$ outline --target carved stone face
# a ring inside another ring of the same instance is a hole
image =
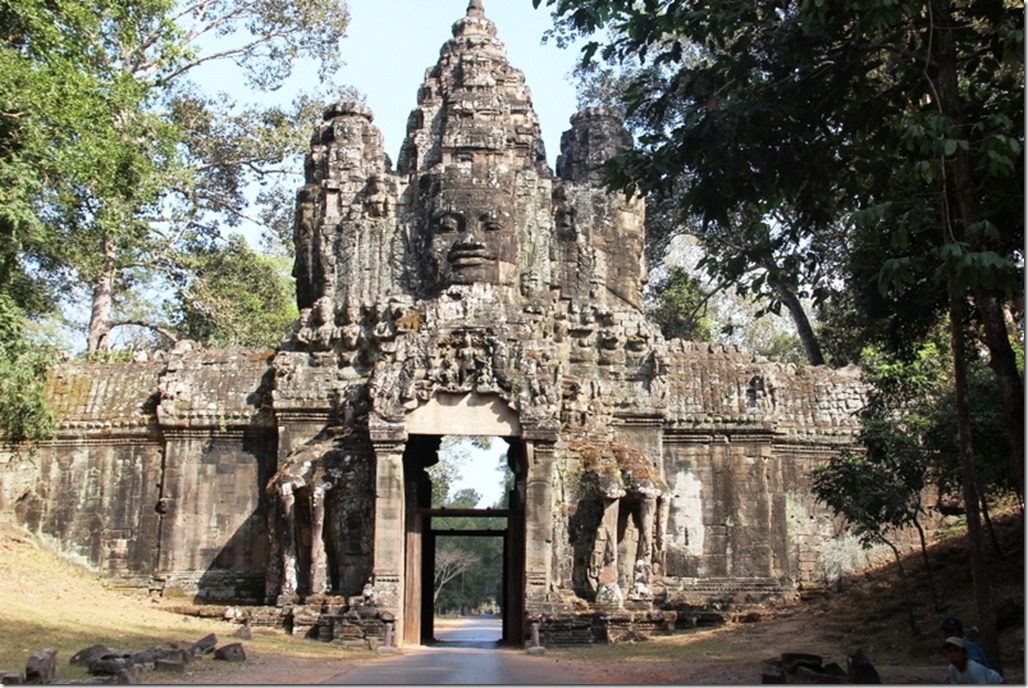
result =
[[[448,172],[441,175],[433,175],[422,179],[421,258],[426,287],[436,289],[456,284],[487,283],[497,285],[512,285],[516,282],[517,242],[510,184],[474,185],[457,174]]]

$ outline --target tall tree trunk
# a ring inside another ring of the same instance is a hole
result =
[[[926,574],[928,581],[932,607],[936,611],[941,611],[936,585],[934,579],[934,575],[929,556],[926,539],[924,530],[919,521],[915,518],[913,523],[919,535],[920,547]]]
[[[898,549],[892,542],[882,537],[882,541],[892,550],[900,577],[903,590],[903,595],[912,637],[916,637],[920,636],[920,629],[917,623],[914,610],[912,594],[906,572],[902,562],[902,558]]]
[[[808,361],[811,365],[824,365],[824,359],[819,342],[803,306],[797,296],[789,289],[780,285],[775,285],[776,290],[783,303],[789,311],[796,327],[797,333],[803,345]]]
[[[113,275],[105,273],[94,286],[87,342],[87,352],[92,353],[105,350],[109,347],[109,336],[111,328],[113,305]]]
[[[966,356],[963,325],[964,295],[955,285],[952,274],[949,278],[950,321],[959,443],[962,473],[962,483],[968,531],[968,543],[975,599],[978,617],[981,645],[994,669],[1001,670],[995,611],[992,603],[990,583],[984,552],[978,493],[976,481],[971,434],[970,413],[967,385]]]
[[[985,526],[988,532],[994,555],[998,558],[1002,558],[1004,554],[993,525],[985,496],[981,494],[981,511]]]
[[[958,286],[955,275],[950,271],[947,281],[959,442],[973,584],[979,624],[981,644],[994,669],[1001,669],[995,610],[992,605],[990,583],[984,554],[974,462],[966,365],[966,343],[964,337],[965,290]],[[953,126],[953,138],[960,139],[970,137],[961,114],[962,106],[957,73],[957,55],[954,36],[957,27],[953,21],[951,0],[931,0],[928,4],[931,38],[935,46],[930,55],[934,68],[933,83],[939,99],[939,108]],[[944,216],[950,218],[950,200],[954,201],[959,217],[959,232],[949,221],[947,241],[969,240],[968,231],[979,219],[974,194],[974,181],[967,152],[958,147],[956,152],[944,161],[945,181]]]
[[[1004,306],[996,294],[983,289],[977,289],[975,296],[985,333],[984,339],[990,355],[989,365],[996,377],[1011,450],[1010,455],[1012,473],[1017,493],[1023,509],[1024,501],[1024,387],[1007,331]]]
[[[87,352],[92,353],[108,349],[109,344],[108,340],[113,320],[114,271],[114,246],[105,239],[101,250],[105,258],[105,268],[93,286],[91,310],[87,341]]]

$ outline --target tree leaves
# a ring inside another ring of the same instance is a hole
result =
[[[288,277],[288,265],[258,254],[249,247],[243,237],[237,235],[230,237],[227,245],[210,248],[188,258],[188,277],[174,303],[171,319],[181,336],[218,347],[259,346],[276,347],[292,321],[298,316],[293,297],[292,282]]]
[[[57,359],[51,347],[28,336],[26,332],[26,320],[24,314],[9,295],[0,292],[0,436],[7,447],[48,438],[56,428],[56,415],[46,398],[44,390],[48,370]]]
[[[844,290],[880,289],[919,307],[932,301],[924,294],[911,298],[911,289],[940,289],[935,272],[957,269],[962,287],[990,285],[1016,297],[1022,269],[1023,133],[1010,123],[1023,121],[1023,67],[1010,61],[1011,46],[1023,46],[1022,15],[1011,4],[958,2],[945,3],[951,17],[934,16],[917,0],[806,1],[790,9],[772,2],[656,2],[651,7],[630,1],[564,0],[556,4],[557,19],[583,33],[606,28],[612,61],[635,57],[641,62],[623,93],[628,120],[637,134],[640,149],[623,153],[608,163],[606,177],[611,187],[657,199],[672,197],[679,203],[683,227],[699,227],[712,258],[706,265],[718,275],[768,299],[768,311],[780,307],[769,281],[746,277],[768,263],[768,246],[781,269],[775,283],[808,290],[819,299],[840,298]],[[959,74],[961,118],[943,108],[935,82],[940,64],[938,26],[951,19],[957,40],[951,67]],[[953,168],[965,155],[974,161],[973,191],[984,220],[999,231],[975,233],[976,219],[960,227],[955,201]],[[950,261],[940,248],[952,241],[973,243],[967,257]],[[604,22],[596,14],[583,21],[577,10],[602,7]],[[937,314],[945,301],[935,299]]]
[[[339,64],[338,43],[349,18],[342,0],[230,0],[190,3],[167,0],[140,0],[128,4],[104,0],[87,6],[68,0],[0,0],[0,21],[11,40],[0,48],[0,67],[14,78],[0,84],[0,186],[0,228],[13,239],[0,250],[0,287],[8,291],[14,283],[48,285],[65,297],[65,308],[91,300],[90,346],[103,346],[118,311],[132,301],[130,290],[161,289],[159,281],[186,268],[189,251],[208,248],[221,239],[223,227],[238,227],[243,221],[278,220],[276,214],[249,210],[249,185],[267,184],[261,201],[281,207],[284,188],[271,180],[294,175],[320,103],[312,97],[299,97],[291,111],[276,106],[237,107],[225,98],[202,92],[188,81],[200,67],[232,60],[255,89],[276,89],[302,56],[315,59],[322,79],[330,76]]]

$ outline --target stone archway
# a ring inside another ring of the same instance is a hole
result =
[[[402,640],[404,644],[428,644],[434,640],[434,609],[433,600],[436,542],[438,537],[500,537],[503,543],[502,572],[503,591],[500,603],[503,621],[502,644],[517,644],[523,640],[525,560],[525,483],[526,469],[524,443],[517,437],[501,437],[508,444],[507,461],[514,475],[514,487],[508,494],[506,508],[470,508],[466,509],[436,508],[431,504],[432,484],[425,469],[436,461],[442,435],[411,435],[408,440],[404,458],[406,523],[403,586]],[[451,531],[441,519],[469,517],[491,521],[488,527]]]
[[[432,516],[430,498],[431,486],[423,469],[435,462],[441,437],[449,435],[502,437],[509,443],[508,462],[515,476],[515,488],[510,495],[505,540],[504,640],[514,643],[522,642],[526,588],[526,511],[528,507],[528,457],[532,450],[524,440],[519,416],[501,396],[494,394],[440,392],[405,415],[403,427],[371,427],[376,456],[375,535],[374,589],[380,605],[395,610],[398,638],[402,644],[420,644],[430,630],[430,598],[427,604],[425,592],[431,589],[431,581],[425,582],[432,569],[429,561],[432,539],[428,527]]]

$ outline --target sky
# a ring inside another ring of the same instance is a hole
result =
[[[493,437],[488,449],[475,448],[468,440],[461,442],[459,448],[467,452],[468,460],[462,464],[460,478],[450,489],[450,496],[453,497],[455,493],[464,488],[471,488],[477,491],[481,497],[477,507],[488,508],[498,503],[502,495],[506,471],[501,466],[501,459],[505,459],[509,445],[501,439]]]
[[[427,69],[436,64],[441,47],[452,35],[451,26],[466,14],[469,0],[346,0],[352,17],[340,50],[346,63],[336,81],[354,86],[367,96],[367,104],[375,113],[374,124],[383,131],[387,154],[395,161],[398,157],[410,112],[416,105],[416,97]],[[542,45],[543,34],[552,26],[549,9],[533,9],[532,0],[483,0],[486,16],[497,25],[498,39],[506,45],[510,64],[524,73],[540,121],[550,167],[555,166],[561,134],[570,127],[569,121],[576,109],[575,88],[569,77],[579,53],[576,48],[559,49],[553,39]]]

